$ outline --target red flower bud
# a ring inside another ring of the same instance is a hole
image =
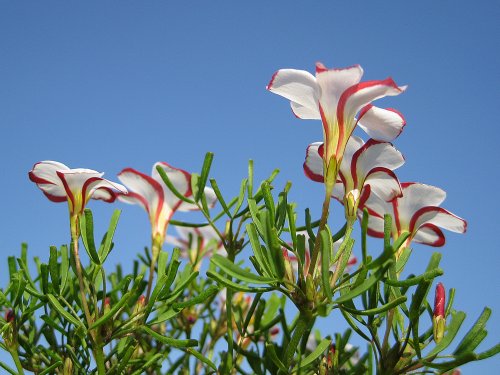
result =
[[[445,304],[446,300],[445,295],[445,291],[444,287],[442,283],[438,283],[436,287],[435,293],[434,312],[434,317],[444,317],[445,315]]]
[[[271,336],[277,335],[278,334],[280,330],[279,331],[279,327],[273,327],[269,332]]]
[[[141,295],[138,299],[137,304],[143,306],[145,305],[145,299],[146,299],[144,295]]]
[[[8,309],[6,312],[5,316],[5,320],[9,323],[14,322],[15,318],[15,315],[12,309]]]

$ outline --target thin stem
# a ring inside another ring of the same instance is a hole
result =
[[[149,275],[147,290],[145,300],[146,305],[149,301],[149,300],[151,293],[156,264],[159,254],[161,250],[161,245],[159,246],[155,240],[155,238],[153,238],[152,243],[152,256],[150,268]]]
[[[352,221],[348,221],[347,226],[347,227],[344,239],[340,247],[339,246],[339,251],[343,252],[340,256],[336,267],[333,275],[331,284],[334,289],[335,285],[339,276],[340,270],[340,269],[339,265],[343,263],[344,257],[346,253],[345,250],[347,242],[350,239],[353,228],[354,222]]]
[[[18,371],[20,375],[24,375],[25,374],[18,354],[17,347],[15,348],[9,348],[8,350],[10,353],[15,363],[17,371]]]

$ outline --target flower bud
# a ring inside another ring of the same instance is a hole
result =
[[[346,219],[351,221],[355,221],[357,218],[357,212],[360,194],[358,189],[355,189],[350,191],[345,195],[344,202]]]
[[[284,249],[282,249],[283,259],[284,257],[285,275],[285,279],[289,282],[293,284],[295,284],[295,278],[293,269],[290,258],[288,254],[288,250]],[[293,287],[289,286],[287,286],[288,289],[292,288],[293,290]]]
[[[313,279],[311,275],[309,274],[307,274],[306,279],[306,296],[309,301],[313,301],[315,296],[315,289]]]
[[[444,287],[442,283],[438,283],[436,287],[435,294],[434,310],[433,319],[433,324],[434,342],[439,343],[443,337],[445,329],[446,322],[445,311],[445,291]]]
[[[7,323],[11,323],[15,321],[15,315],[12,309],[8,309],[5,314],[5,319]]]

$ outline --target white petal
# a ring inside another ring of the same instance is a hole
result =
[[[372,192],[385,201],[389,201],[401,195],[401,189],[400,184],[397,178],[393,172],[387,169],[379,169],[372,173],[368,174],[365,180],[364,185],[370,185],[371,194]]]
[[[152,175],[155,180],[161,185],[164,192],[165,200],[170,207],[175,210],[179,209],[182,204],[183,207],[181,211],[187,210],[196,205],[189,204],[180,200],[170,190],[163,181],[157,170],[158,165],[164,170],[172,184],[178,192],[186,197],[191,197],[192,193],[191,186],[191,175],[186,171],[173,167],[167,163],[163,162],[158,162],[153,165]]]
[[[404,164],[404,158],[400,152],[389,143],[381,143],[371,140],[369,140],[356,154],[354,158],[356,173],[358,181],[364,180],[367,175],[375,168],[385,168],[391,170],[397,169],[399,167]]]
[[[403,183],[401,184],[403,191],[403,197],[397,199],[398,213],[400,222],[408,225],[414,214],[423,207],[432,206],[439,206],[444,201],[446,194],[444,191],[436,187],[419,183]]]
[[[335,183],[332,193],[332,197],[333,197],[343,204],[345,195],[345,187],[343,183],[338,181]]]
[[[323,171],[323,161],[322,157],[319,152],[320,147],[324,144],[321,142],[316,142],[311,144],[307,147],[306,154],[306,158],[303,167],[305,175],[312,180],[318,182],[324,182]]]
[[[445,238],[443,232],[437,227],[433,225],[425,225],[420,227],[412,239],[412,242],[415,242],[428,245],[437,247],[445,245]]]
[[[361,110],[359,117],[358,125],[372,138],[379,141],[391,141],[398,137],[406,124],[404,117],[400,113],[393,109],[382,109],[369,104]]]
[[[281,69],[274,74],[267,87],[268,90],[282,96],[299,105],[306,108],[309,114],[308,119],[313,114],[315,119],[320,117],[319,112],[318,100],[319,98],[319,88],[316,82],[316,78],[307,71],[291,69]],[[299,107],[298,111],[301,111]]]
[[[70,168],[63,164],[55,161],[43,161],[35,164],[29,174],[31,180],[36,183],[41,182],[46,183],[50,183],[62,186],[61,182],[56,172],[70,170]]]
[[[118,199],[126,203],[139,204],[149,213],[152,222],[154,222],[156,216],[156,212],[162,208],[164,199],[163,189],[159,183],[151,177],[131,168],[127,168],[118,174],[119,180],[127,186],[130,190],[128,195],[120,195]]]
[[[321,116],[319,111],[316,106],[316,108],[314,108],[306,107],[294,102],[290,102],[292,110],[296,117],[300,118],[301,119],[311,119],[320,120]]]
[[[425,224],[432,224],[441,228],[449,230],[454,232],[461,233],[465,233],[467,225],[464,219],[463,219],[440,207],[425,207],[416,212],[411,222],[410,227],[413,231],[419,228]]]
[[[352,86],[347,90],[343,94],[339,101],[338,108],[338,115],[339,123],[343,123],[344,119],[353,118],[360,109],[374,100],[387,96],[393,96],[401,94],[405,88],[397,86],[392,79],[388,78],[388,79],[376,81],[370,81],[362,82],[356,85]]]
[[[339,100],[343,93],[345,91],[350,87],[359,83],[363,74],[363,69],[358,65],[353,66],[341,69],[328,69],[318,62],[317,69],[316,80],[321,89],[321,93],[320,102],[323,110],[329,115],[336,113]]]

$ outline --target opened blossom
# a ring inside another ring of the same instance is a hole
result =
[[[323,159],[328,172],[331,159],[335,158],[336,164],[340,164],[348,141],[357,124],[372,138],[379,141],[390,141],[396,138],[400,133],[405,124],[403,116],[397,111],[393,109],[384,109],[373,106],[371,102],[382,97],[399,95],[405,90],[407,86],[399,86],[390,78],[379,80],[360,82],[363,72],[361,66],[357,65],[341,69],[327,69],[322,63],[316,63],[316,77],[306,71],[291,69],[281,69],[276,72],[269,83],[267,89],[290,100],[293,113],[300,119],[317,119],[322,121],[325,147]]]
[[[183,257],[187,258],[193,263],[201,257],[210,257],[215,253],[225,255],[225,250],[222,241],[214,228],[210,226],[198,227],[186,227],[176,226],[178,236],[166,235],[165,240],[168,243],[179,248]]]
[[[165,237],[165,233],[169,222],[176,211],[188,211],[199,210],[198,206],[181,200],[166,186],[157,170],[158,165],[163,169],[177,191],[187,198],[192,198],[191,179],[191,174],[181,169],[175,168],[164,162],[157,162],[153,167],[151,177],[131,168],[126,168],[120,172],[118,176],[119,180],[127,186],[129,190],[128,195],[119,195],[119,200],[126,203],[137,204],[144,208],[148,214],[152,228],[152,236],[157,245],[161,245]],[[214,207],[216,200],[215,192],[210,188],[205,188],[204,192],[209,207]]]
[[[395,239],[405,232],[411,233],[404,245],[408,247],[411,242],[415,242],[437,247],[445,245],[445,236],[440,228],[459,233],[465,233],[467,226],[466,221],[443,208],[439,207],[446,197],[446,192],[436,187],[419,183],[407,182],[401,184],[403,195],[387,202],[374,195],[370,196],[364,204],[369,213],[368,234],[375,237],[384,237],[384,214],[392,215],[392,235]]]
[[[352,136],[347,143],[344,156],[339,169],[338,178],[331,194],[346,206],[346,214],[351,218],[356,218],[357,209],[360,203],[365,202],[372,193],[385,201],[389,201],[402,195],[401,185],[393,171],[404,164],[404,156],[388,142],[381,142],[371,139],[365,143],[360,137]],[[308,146],[306,153],[306,159],[303,166],[306,176],[314,181],[324,182],[324,168],[323,164],[324,144],[319,141]]]
[[[127,189],[121,185],[102,178],[103,174],[94,170],[78,168],[72,169],[61,163],[54,161],[43,161],[35,164],[29,173],[29,177],[42,191],[46,195],[48,199],[54,202],[68,202],[69,209],[71,218],[81,214],[90,199],[94,199],[103,200],[107,202],[113,202],[119,194],[127,195]]]

